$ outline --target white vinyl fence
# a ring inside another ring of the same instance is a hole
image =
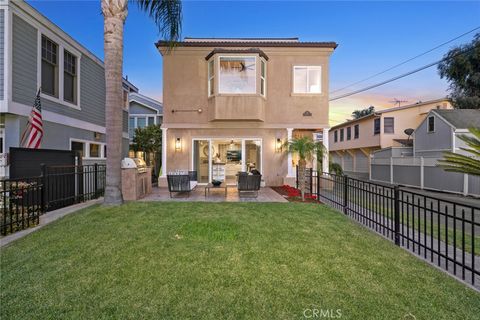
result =
[[[416,187],[423,189],[427,189],[444,191],[458,193],[465,195],[480,196],[480,177],[464,174],[444,171],[442,168],[437,166],[437,162],[440,158],[414,157],[401,157],[379,158],[372,157],[371,161],[370,180]]]

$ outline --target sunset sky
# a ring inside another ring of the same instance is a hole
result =
[[[379,72],[430,49],[459,35],[480,26],[480,1],[459,2],[433,1],[419,2],[413,1],[395,2],[391,1],[355,2],[340,1],[336,2],[248,1],[219,1],[215,2],[193,1],[183,1],[183,36],[198,37],[298,37],[303,41],[335,41],[340,45],[331,57],[330,74],[330,92]],[[143,13],[138,11],[131,3],[125,29],[124,73],[139,88],[141,93],[162,100],[162,60],[153,43],[159,38],[155,24]],[[444,97],[447,93],[448,84],[439,77],[435,66],[408,77],[357,95],[331,102],[330,107],[331,126],[348,119],[353,110],[373,105],[378,109],[392,107],[394,97],[411,103]],[[33,6],[99,57],[103,59],[103,21],[100,8],[100,1],[27,1]],[[393,77],[438,60],[453,46],[471,41],[473,32],[457,40],[407,64],[358,85],[330,95],[330,97],[349,92]]]

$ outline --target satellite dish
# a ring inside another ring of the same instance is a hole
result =
[[[409,140],[411,136],[414,132],[414,129],[410,128],[408,128],[404,130],[404,132],[408,137],[407,141]]]

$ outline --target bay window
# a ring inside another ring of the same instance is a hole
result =
[[[262,58],[261,61],[261,65],[260,84],[260,92],[262,96],[265,96],[266,94],[266,63]]]
[[[293,90],[294,93],[305,94],[317,94],[321,93],[321,66],[294,66],[293,73],[294,73],[293,78],[294,83]]]
[[[208,95],[211,96],[214,94],[214,75],[215,71],[214,64],[214,59],[213,59],[208,62]]]
[[[219,58],[219,94],[256,94],[256,59],[254,56],[250,57],[225,56]]]

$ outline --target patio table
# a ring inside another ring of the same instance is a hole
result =
[[[211,183],[209,183],[205,188],[205,196],[206,198],[208,194],[209,195],[211,189],[224,189],[225,198],[227,195],[227,184],[225,183],[220,184],[222,185],[216,186]]]

